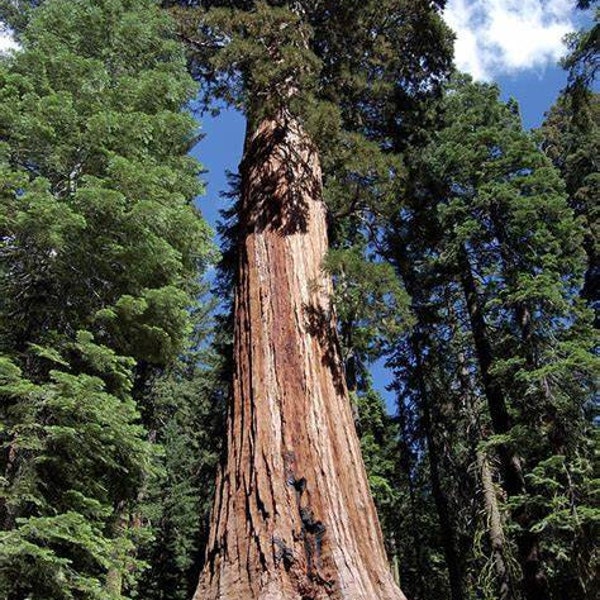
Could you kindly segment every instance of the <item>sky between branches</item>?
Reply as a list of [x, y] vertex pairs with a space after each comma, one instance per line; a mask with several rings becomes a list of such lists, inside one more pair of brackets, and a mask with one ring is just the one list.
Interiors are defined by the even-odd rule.
[[[456, 50], [456, 66], [477, 79], [498, 81], [504, 97], [514, 96], [520, 102], [525, 127], [535, 127], [541, 123], [544, 113], [554, 101], [559, 91], [566, 83], [566, 76], [556, 63], [565, 54], [564, 35], [581, 27], [582, 13], [575, 10], [575, 0], [449, 0], [443, 16], [457, 34]], [[192, 152], [209, 171], [203, 177], [207, 184], [206, 194], [198, 199], [198, 205], [211, 225], [215, 224], [225, 203], [219, 192], [227, 188], [225, 170], [235, 171], [241, 156], [243, 141], [244, 121], [241, 115], [232, 110], [227, 110], [215, 119], [206, 114], [202, 119], [202, 130], [207, 136]], [[375, 386], [384, 396], [392, 410], [393, 398], [385, 389], [390, 377], [380, 360], [372, 369]], [[0, 22], [0, 52], [15, 48], [15, 43]]]

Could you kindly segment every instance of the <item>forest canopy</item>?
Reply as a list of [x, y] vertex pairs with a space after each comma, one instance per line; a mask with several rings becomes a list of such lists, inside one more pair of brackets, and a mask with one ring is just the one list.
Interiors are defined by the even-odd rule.
[[[567, 37], [566, 83], [536, 131], [525, 130], [516, 100], [503, 100], [498, 84], [478, 82], [453, 66], [454, 35], [442, 18], [445, 1], [214, 0], [0, 0], [0, 21], [10, 27], [19, 48], [0, 55], [0, 592], [6, 600], [228, 599], [477, 600], [587, 600], [599, 586], [598, 347], [600, 268], [598, 261], [598, 2], [577, 2], [588, 27]], [[202, 120], [231, 106], [247, 121], [244, 153], [215, 236], [196, 201], [204, 192], [203, 167], [190, 153], [201, 138]], [[390, 373], [387, 402], [372, 374], [375, 362]]]

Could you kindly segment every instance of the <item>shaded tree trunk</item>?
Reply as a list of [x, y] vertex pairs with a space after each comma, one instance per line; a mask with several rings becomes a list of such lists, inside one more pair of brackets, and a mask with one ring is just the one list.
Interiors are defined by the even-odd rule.
[[395, 584], [387, 563], [382, 536], [370, 492], [354, 425], [338, 346], [330, 295], [332, 285], [320, 267], [327, 247], [325, 207], [322, 200], [321, 172], [317, 152], [298, 122], [282, 111], [276, 118], [263, 120], [247, 138], [242, 170], [241, 232], [235, 313], [233, 398], [228, 417], [228, 456], [218, 480], [206, 564], [194, 599], [199, 600], [271, 600], [304, 599], [401, 600], [405, 598]]
[[492, 554], [492, 559], [498, 587], [498, 600], [506, 600], [515, 597], [511, 589], [510, 575], [505, 558], [505, 541], [503, 524], [493, 480], [492, 468], [485, 452], [481, 449], [477, 455], [478, 466], [480, 473], [483, 495], [483, 500], [487, 524], [487, 528]]
[[435, 435], [430, 403], [430, 395], [423, 375], [430, 368], [423, 359], [421, 346], [416, 336], [413, 336], [412, 347], [416, 363], [415, 373], [420, 399], [420, 403], [429, 459], [432, 491], [440, 525], [440, 530], [448, 572], [451, 595], [451, 600], [463, 600], [465, 596], [463, 586], [462, 570], [457, 550], [456, 530], [451, 513], [450, 503], [442, 482], [440, 459], [441, 455], [441, 450]]
[[[118, 545], [112, 558], [115, 562], [108, 570], [106, 577], [105, 589], [112, 597], [119, 598], [121, 597], [123, 585], [123, 570], [126, 559], [121, 548]], [[119, 502], [114, 515], [114, 522], [112, 526], [115, 539], [124, 537], [129, 526], [129, 516], [124, 502]]]
[[425, 584], [423, 574], [425, 570], [423, 558], [423, 549], [425, 545], [422, 538], [417, 516], [418, 515], [415, 484], [413, 480], [414, 463], [412, 438], [408, 423], [407, 409], [403, 403], [398, 402], [398, 420], [400, 428], [399, 465], [405, 476], [409, 492], [410, 504], [409, 510], [410, 520], [410, 537], [412, 544], [414, 571], [414, 577], [410, 578], [412, 582], [412, 598], [420, 599], [425, 597]]
[[[14, 438], [8, 443], [5, 442], [5, 447], [2, 458], [2, 463], [4, 474], [4, 481], [12, 483], [17, 471], [17, 460], [18, 454], [17, 450], [18, 444]], [[15, 518], [9, 502], [7, 496], [3, 495], [0, 499], [0, 528], [5, 531], [11, 530], [15, 525]]]
[[[501, 384], [492, 373], [493, 361], [493, 354], [482, 309], [480, 305], [476, 284], [466, 251], [462, 248], [459, 252], [459, 260], [460, 276], [470, 320], [474, 343], [482, 381], [494, 432], [498, 434], [507, 434], [511, 427], [507, 404]], [[502, 464], [505, 489], [509, 495], [518, 495], [524, 491], [524, 481], [519, 458], [504, 444], [499, 447], [499, 452]]]
[[[480, 305], [476, 284], [471, 268], [466, 250], [462, 247], [458, 255], [461, 281], [470, 318], [472, 333], [485, 394], [495, 435], [509, 433], [511, 426], [507, 404], [502, 387], [492, 372], [493, 354], [482, 309]], [[523, 575], [523, 589], [527, 600], [547, 600], [549, 596], [547, 580], [543, 570], [538, 535], [528, 530], [531, 524], [531, 518], [524, 509], [517, 509], [512, 516], [523, 527], [517, 538], [517, 544], [519, 551], [519, 560]], [[525, 482], [519, 458], [514, 451], [505, 444], [498, 446], [504, 489], [509, 496], [517, 496], [525, 493]]]
[[438, 518], [451, 595], [452, 600], [463, 600], [465, 596], [463, 571], [459, 555], [456, 525], [453, 518], [447, 491], [443, 486], [442, 477], [443, 467], [441, 463], [443, 450], [436, 437], [435, 430], [438, 425], [432, 417], [432, 409], [431, 394], [428, 383], [428, 378], [434, 370], [425, 355], [424, 348], [431, 345], [430, 335], [427, 331], [428, 324], [431, 320], [424, 308], [427, 304], [423, 293], [424, 287], [410, 260], [410, 254], [402, 239], [395, 239], [394, 246], [393, 260], [404, 283], [406, 289], [413, 299], [413, 309], [418, 320], [417, 333], [411, 336], [410, 347], [415, 364], [412, 373], [418, 398], [429, 461], [431, 490]]
[[470, 444], [477, 464], [483, 497], [482, 501], [486, 522], [487, 531], [498, 592], [498, 600], [515, 600], [520, 597], [515, 592], [506, 558], [506, 540], [500, 503], [494, 482], [494, 468], [485, 450], [480, 447], [480, 443], [483, 439], [483, 433], [476, 413], [473, 389], [464, 353], [460, 352], [458, 356], [458, 374], [461, 393], [467, 407], [469, 416]]

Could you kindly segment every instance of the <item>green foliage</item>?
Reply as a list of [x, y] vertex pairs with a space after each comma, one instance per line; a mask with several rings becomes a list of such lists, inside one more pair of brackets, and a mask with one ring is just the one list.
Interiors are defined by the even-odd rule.
[[[572, 526], [552, 528], [549, 523], [564, 522], [564, 498], [576, 498], [576, 512], [589, 515], [593, 500], [585, 490], [590, 483], [552, 473], [555, 458], [561, 456], [569, 475], [590, 460], [590, 425], [585, 412], [593, 393], [595, 362], [589, 315], [577, 297], [583, 269], [584, 225], [568, 205], [563, 182], [531, 136], [523, 132], [514, 102], [500, 103], [497, 88], [458, 77], [450, 85], [443, 101], [444, 123], [418, 155], [409, 157], [412, 197], [387, 227], [392, 256], [413, 299], [421, 342], [420, 349], [399, 342], [395, 361], [401, 398], [420, 398], [431, 463], [433, 494], [449, 501], [436, 501], [440, 520], [449, 508], [449, 523], [459, 537], [481, 539], [473, 524], [481, 522], [475, 505], [470, 522], [459, 515], [470, 501], [444, 477], [436, 493], [433, 464], [442, 460], [436, 445], [453, 449], [448, 466], [466, 489], [478, 489], [477, 475], [465, 477], [460, 470], [474, 464], [474, 454], [481, 441], [496, 452], [515, 452], [525, 473], [524, 494], [512, 497], [504, 509], [499, 495], [497, 500], [501, 513], [506, 515], [504, 561], [512, 570], [511, 546], [530, 534], [539, 535], [552, 597], [582, 597], [590, 587], [590, 556], [586, 541], [593, 532]], [[487, 541], [460, 567], [465, 584], [489, 561], [484, 555], [492, 550]], [[505, 429], [494, 431], [499, 421], [489, 418], [497, 400], [489, 397], [491, 385], [502, 394], [508, 412]], [[465, 281], [472, 276], [476, 296], [469, 299]], [[484, 330], [473, 326], [473, 310], [482, 316]], [[448, 412], [448, 395], [458, 394], [454, 410]], [[415, 369], [401, 366], [416, 360]], [[503, 477], [498, 481], [512, 494]], [[481, 359], [487, 343], [489, 357]]]
[[382, 524], [384, 531], [389, 534], [389, 526], [388, 521], [393, 518], [397, 503], [399, 499], [399, 491], [396, 487], [395, 482], [397, 439], [398, 433], [396, 424], [386, 411], [385, 405], [381, 397], [373, 389], [369, 389], [365, 392], [360, 394], [357, 399], [359, 421], [358, 425], [362, 452], [369, 478], [369, 482]]
[[248, 107], [250, 117], [256, 122], [262, 116], [295, 106], [299, 107], [310, 100], [310, 94], [315, 86], [315, 75], [319, 70], [320, 64], [308, 47], [310, 30], [297, 12], [287, 7], [270, 5], [266, 2], [256, 2], [252, 11], [233, 11], [229, 9], [212, 9], [203, 21], [203, 27], [211, 31], [218, 30], [220, 38], [229, 40], [215, 56], [212, 63], [217, 71], [221, 72], [228, 81], [227, 91], [242, 106]]
[[528, 498], [517, 499], [516, 503], [527, 504], [543, 516], [532, 529], [542, 535], [546, 541], [546, 551], [552, 558], [548, 566], [549, 574], [556, 588], [556, 596], [560, 598], [573, 597], [575, 593], [580, 597], [586, 598], [595, 588], [600, 558], [595, 542], [600, 532], [600, 510], [598, 506], [599, 483], [590, 458], [582, 456], [572, 459], [556, 453], [540, 463], [527, 475], [531, 493]]
[[[334, 3], [323, 3], [306, 0], [292, 2], [240, 0], [233, 2], [218, 0], [169, 0], [164, 3], [176, 16], [181, 32], [189, 47], [192, 70], [210, 86], [209, 93], [241, 104], [246, 110], [270, 100], [268, 91], [284, 100], [288, 109], [295, 93], [305, 101], [312, 95], [342, 111], [346, 123], [355, 123], [347, 129], [358, 129], [361, 118], [376, 127], [382, 105], [388, 108], [394, 93], [400, 93], [399, 84], [407, 97], [431, 94], [431, 85], [442, 79], [450, 67], [452, 44], [450, 33], [439, 15], [440, 2], [397, 0]], [[292, 113], [306, 115], [298, 101]]]
[[[558, 174], [528, 136], [522, 132], [518, 118], [509, 107], [496, 102], [497, 90], [484, 86], [467, 84], [448, 95], [449, 126], [442, 131], [426, 158], [447, 191], [448, 200], [436, 206], [441, 229], [449, 233], [438, 247], [438, 263], [443, 267], [456, 261], [461, 249], [466, 249], [481, 286], [482, 298], [489, 321], [497, 324], [499, 353], [515, 351], [515, 337], [518, 351], [496, 366], [497, 372], [519, 379], [516, 369], [535, 371], [536, 365], [528, 355], [534, 349], [547, 370], [555, 360], [576, 360], [563, 354], [574, 348], [567, 343], [574, 332], [584, 344], [587, 313], [582, 313], [575, 292], [581, 280], [583, 227], [568, 206]], [[524, 309], [529, 313], [527, 323], [517, 322]], [[542, 360], [546, 348], [551, 355]]]
[[[106, 571], [125, 568], [116, 562], [117, 549], [124, 545], [129, 553], [134, 545], [125, 538], [114, 538], [105, 530], [113, 517], [113, 502], [134, 497], [154, 453], [144, 434], [135, 405], [128, 392], [132, 382], [128, 378], [120, 394], [108, 393], [106, 384], [98, 377], [51, 370], [47, 382], [37, 384], [24, 377], [22, 370], [6, 356], [0, 363], [0, 394], [3, 398], [2, 433], [5, 456], [2, 493], [3, 530], [0, 536], [0, 588], [7, 596], [29, 594], [39, 598], [72, 598], [74, 593], [84, 593], [83, 597], [108, 598], [102, 584]], [[105, 369], [119, 380], [124, 374], [117, 357], [112, 357], [113, 370]], [[132, 558], [127, 566], [135, 567], [135, 562]]]
[[598, 94], [582, 86], [574, 86], [563, 91], [555, 104], [548, 113], [540, 131], [544, 151], [560, 171], [565, 181], [570, 205], [581, 220], [584, 226], [584, 235], [583, 248], [586, 254], [586, 269], [582, 295], [596, 312], [596, 327], [600, 318], [599, 275], [600, 271], [599, 262], [598, 232], [599, 226], [598, 199], [599, 180], [597, 158], [599, 151], [599, 139], [600, 107]]
[[155, 439], [164, 449], [162, 470], [149, 481], [144, 502], [144, 511], [153, 524], [154, 540], [141, 549], [141, 555], [150, 565], [140, 579], [137, 589], [138, 596], [153, 599], [185, 600], [194, 593], [208, 537], [209, 515], [213, 499], [215, 475], [224, 440], [226, 385], [229, 375], [225, 370], [225, 362], [215, 351], [207, 349], [212, 326], [210, 311], [214, 308], [211, 303], [193, 313], [194, 329], [192, 346], [170, 369], [154, 382], [149, 393], [151, 410], [144, 417]]
[[[569, 86], [571, 90], [586, 88], [591, 89], [595, 81], [598, 68], [598, 61], [597, 50], [600, 34], [600, 8], [596, 6], [593, 19], [594, 23], [589, 29], [576, 32], [567, 35], [565, 40], [571, 52], [562, 60], [562, 64], [569, 74]], [[582, 10], [591, 9], [592, 4], [597, 4], [597, 0], [584, 0], [578, 2], [578, 8]]]
[[324, 266], [333, 277], [335, 286], [334, 298], [338, 317], [342, 330], [342, 343], [346, 351], [352, 351], [359, 354], [363, 360], [368, 362], [379, 357], [384, 349], [412, 320], [408, 308], [409, 298], [389, 263], [367, 261], [358, 246], [347, 249], [333, 249], [329, 251]]
[[[513, 583], [519, 540], [530, 533], [539, 537], [553, 599], [580, 599], [592, 593], [599, 558], [592, 542], [598, 535], [597, 476], [594, 472], [594, 360], [588, 313], [577, 295], [585, 271], [584, 299], [594, 304], [597, 274], [597, 96], [590, 91], [596, 72], [597, 26], [570, 37], [569, 84], [536, 139], [522, 131], [515, 102], [500, 103], [497, 88], [457, 76], [439, 94], [451, 61], [451, 38], [438, 13], [444, 2], [404, 0], [314, 1], [165, 1], [177, 18], [178, 33], [188, 44], [188, 65], [202, 85], [206, 107], [222, 99], [245, 111], [252, 127], [261, 117], [284, 113], [300, 119], [320, 149], [333, 248], [323, 266], [333, 275], [340, 336], [357, 427], [389, 554], [398, 561], [401, 584], [412, 598], [497, 598], [499, 584], [476, 453], [488, 455], [504, 537], [503, 556]], [[184, 599], [194, 591], [207, 531], [214, 471], [219, 457], [230, 364], [207, 350], [210, 307], [192, 308], [201, 290], [198, 277], [212, 256], [208, 230], [190, 202], [200, 190], [197, 164], [185, 155], [198, 138], [192, 117], [181, 110], [195, 92], [170, 20], [151, 0], [48, 0], [44, 2], [0, 2], [1, 16], [16, 28], [24, 50], [0, 61], [0, 436], [3, 452], [0, 480], [0, 594], [12, 598]], [[395, 375], [398, 415], [390, 418], [372, 386], [365, 365], [387, 353]], [[463, 284], [465, 273], [471, 274], [493, 364], [484, 374]], [[521, 495], [507, 494], [500, 454], [507, 448], [520, 460], [525, 480]], [[495, 432], [484, 377], [491, 377], [507, 402], [507, 429]], [[223, 328], [214, 343], [227, 349], [228, 330]], [[224, 260], [235, 262], [235, 241]]]
[[0, 594], [13, 598], [117, 598], [131, 588], [144, 563], [136, 553], [148, 543], [149, 523], [140, 504], [150, 479], [160, 477], [161, 450], [148, 432], [151, 398], [140, 395], [152, 373], [167, 367], [187, 346], [191, 329], [190, 308], [199, 289], [198, 276], [212, 256], [209, 230], [191, 203], [200, 189], [198, 181], [199, 165], [186, 154], [197, 138], [195, 120], [183, 110], [195, 90], [168, 16], [150, 0], [49, 0], [31, 12], [20, 35], [22, 50], [0, 61], [0, 352], [1, 443], [3, 449], [0, 512]]
[[[173, 354], [169, 341], [181, 335], [184, 320], [170, 310], [161, 315], [168, 295], [182, 311], [186, 301], [172, 289], [186, 281], [186, 292], [192, 292], [193, 278], [205, 257], [210, 232], [197, 217], [189, 199], [198, 192], [198, 166], [185, 155], [194, 138], [192, 117], [176, 111], [193, 89], [185, 73], [177, 45], [165, 38], [157, 45], [151, 36], [169, 33], [165, 17], [156, 10], [144, 26], [129, 27], [135, 14], [122, 8], [117, 31], [111, 32], [110, 6], [92, 8], [81, 3], [50, 2], [24, 35], [36, 41], [4, 68], [0, 122], [5, 148], [6, 170], [30, 173], [28, 182], [4, 188], [3, 203], [6, 236], [2, 253], [15, 265], [8, 286], [27, 278], [46, 287], [48, 296], [62, 302], [64, 319], [78, 321], [112, 305], [126, 305], [125, 295], [148, 305], [147, 314], [157, 333], [146, 332]], [[28, 324], [45, 308], [36, 306], [35, 294], [26, 294], [17, 307], [7, 306], [4, 312], [11, 314], [12, 337], [18, 336], [20, 316], [26, 309]], [[8, 303], [19, 294], [9, 287], [4, 293]], [[43, 327], [49, 329], [58, 325], [45, 314]], [[91, 18], [97, 31], [82, 33]], [[70, 301], [70, 296], [90, 299], [86, 303]], [[138, 60], [124, 52], [124, 45], [130, 54], [137, 47]], [[33, 261], [44, 264], [45, 268], [30, 268]], [[111, 7], [118, 17], [119, 3]], [[112, 46], [105, 48], [105, 40], [112, 40]], [[128, 45], [127, 35], [137, 42]], [[9, 238], [20, 241], [9, 245]]]
[[401, 158], [397, 154], [383, 152], [379, 144], [358, 133], [336, 131], [329, 139], [327, 147], [323, 152], [324, 188], [324, 198], [334, 219], [335, 235], [344, 236], [337, 231], [342, 228], [349, 217], [361, 220], [368, 223], [370, 215], [384, 215], [388, 209], [396, 205], [399, 183], [406, 174]]
[[13, 31], [20, 32], [26, 27], [27, 23], [31, 16], [33, 9], [44, 1], [42, 0], [0, 0], [0, 13], [2, 21], [8, 25]]

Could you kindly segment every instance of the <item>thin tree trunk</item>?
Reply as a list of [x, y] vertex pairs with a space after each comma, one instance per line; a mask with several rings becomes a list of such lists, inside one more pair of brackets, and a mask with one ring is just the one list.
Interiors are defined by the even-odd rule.
[[398, 415], [400, 430], [400, 444], [399, 448], [400, 466], [406, 477], [409, 490], [410, 506], [409, 514], [411, 518], [410, 537], [413, 543], [412, 548], [414, 555], [414, 559], [415, 575], [412, 587], [413, 591], [413, 598], [420, 600], [425, 597], [425, 584], [423, 574], [425, 570], [422, 559], [424, 544], [422, 540], [421, 533], [417, 517], [418, 513], [417, 506], [415, 485], [413, 479], [414, 462], [412, 456], [412, 437], [409, 428], [406, 408], [402, 402], [398, 402]]
[[519, 597], [515, 594], [506, 560], [506, 542], [504, 532], [504, 527], [497, 493], [493, 481], [493, 467], [486, 452], [478, 447], [483, 438], [482, 431], [476, 414], [473, 387], [464, 355], [461, 351], [458, 356], [459, 373], [459, 379], [462, 395], [468, 408], [471, 433], [469, 437], [478, 468], [483, 494], [483, 507], [486, 517], [487, 531], [491, 549], [491, 553], [498, 590], [498, 600], [514, 600]]
[[370, 492], [352, 417], [336, 335], [330, 296], [331, 284], [320, 267], [327, 248], [326, 223], [318, 153], [297, 121], [282, 112], [277, 118], [263, 120], [247, 140], [242, 166], [242, 199], [240, 252], [235, 312], [233, 400], [229, 410], [227, 460], [218, 481], [206, 562], [194, 600], [274, 600], [301, 599], [404, 600], [389, 571], [380, 528]]
[[440, 449], [434, 433], [429, 395], [424, 378], [424, 374], [428, 368], [423, 362], [421, 346], [413, 336], [412, 345], [416, 363], [415, 374], [417, 379], [425, 433], [429, 460], [432, 492], [440, 524], [440, 530], [448, 572], [451, 595], [452, 600], [463, 600], [464, 596], [462, 571], [457, 549], [455, 526], [451, 514], [448, 497], [442, 485], [440, 469]]
[[[441, 479], [440, 458], [442, 451], [438, 444], [434, 434], [434, 424], [431, 417], [431, 406], [425, 376], [430, 367], [424, 364], [423, 357], [422, 339], [424, 334], [412, 336], [411, 348], [416, 363], [414, 373], [416, 379], [419, 404], [422, 410], [422, 414], [430, 466], [430, 478], [433, 497], [439, 522], [452, 600], [461, 600], [465, 597], [463, 571], [458, 552], [456, 526], [452, 517], [447, 494], [443, 487]], [[423, 309], [422, 290], [416, 274], [407, 259], [408, 253], [401, 243], [395, 255], [395, 261], [406, 288], [414, 301], [414, 310], [421, 326], [428, 322], [428, 318]]]
[[[4, 478], [6, 482], [12, 483], [17, 471], [17, 458], [18, 454], [16, 441], [14, 438], [7, 445], [4, 451], [3, 464], [4, 462]], [[6, 496], [0, 497], [0, 528], [5, 531], [9, 531], [15, 527], [15, 517]]]
[[477, 454], [477, 458], [483, 493], [484, 507], [486, 516], [488, 533], [492, 554], [492, 559], [498, 587], [498, 600], [508, 600], [515, 597], [511, 589], [510, 575], [505, 558], [505, 539], [501, 513], [498, 504], [498, 497], [493, 483], [492, 468], [485, 452], [481, 450]]
[[[462, 248], [459, 252], [459, 260], [460, 274], [471, 325], [477, 357], [484, 389], [487, 400], [494, 433], [499, 434], [509, 433], [511, 426], [507, 405], [501, 385], [492, 373], [493, 359], [493, 354], [482, 309], [480, 304], [476, 285], [466, 251]], [[518, 495], [524, 491], [524, 481], [521, 467], [518, 457], [504, 445], [500, 445], [499, 452], [502, 463], [506, 491], [510, 495]]]
[[390, 539], [391, 561], [391, 565], [392, 575], [395, 582], [400, 587], [400, 566], [398, 552], [395, 535], [396, 534], [392, 533]]
[[[117, 598], [121, 598], [123, 585], [123, 571], [127, 557], [122, 554], [122, 549], [117, 545], [113, 558], [115, 562], [108, 570], [106, 577], [105, 588], [106, 592], [112, 597]], [[129, 516], [124, 502], [120, 502], [114, 515], [113, 532], [115, 539], [124, 537], [129, 526]]]
[[[476, 284], [471, 268], [466, 250], [462, 247], [459, 253], [459, 262], [460, 274], [471, 325], [481, 375], [490, 413], [494, 433], [499, 434], [509, 433], [511, 427], [506, 400], [501, 386], [492, 372], [493, 354], [482, 309], [479, 301]], [[519, 550], [519, 560], [523, 574], [523, 589], [527, 600], [549, 600], [546, 576], [543, 574], [538, 535], [528, 531], [531, 519], [525, 510], [518, 510], [512, 516], [522, 526], [522, 532], [516, 537]], [[502, 471], [504, 488], [509, 496], [516, 496], [525, 493], [525, 483], [519, 458], [507, 445], [501, 444], [498, 449]]]

